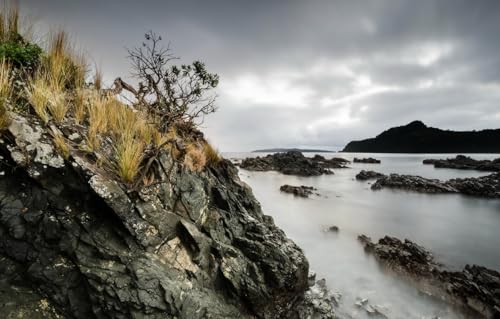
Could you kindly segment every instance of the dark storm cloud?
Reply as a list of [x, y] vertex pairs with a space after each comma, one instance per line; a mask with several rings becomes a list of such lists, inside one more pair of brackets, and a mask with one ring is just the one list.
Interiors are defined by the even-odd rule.
[[170, 40], [176, 53], [185, 60], [200, 59], [206, 62], [209, 69], [221, 75], [219, 111], [205, 120], [204, 127], [209, 138], [223, 150], [246, 150], [258, 147], [281, 146], [340, 146], [352, 139], [374, 135], [388, 127], [420, 119], [431, 125], [452, 129], [480, 129], [500, 126], [500, 62], [498, 34], [500, 27], [500, 1], [431, 0], [319, 1], [221, 1], [96, 1], [26, 0], [21, 2], [24, 12], [37, 19], [42, 27], [49, 25], [65, 26], [102, 67], [108, 80], [129, 74], [124, 47], [135, 46], [145, 31], [152, 29]]

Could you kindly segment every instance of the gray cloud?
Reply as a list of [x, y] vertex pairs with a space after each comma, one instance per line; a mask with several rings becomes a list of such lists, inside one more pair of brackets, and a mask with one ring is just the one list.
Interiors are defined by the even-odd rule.
[[451, 129], [476, 129], [497, 127], [500, 122], [500, 61], [498, 35], [500, 28], [500, 1], [447, 0], [307, 1], [237, 1], [231, 0], [193, 1], [100, 1], [26, 0], [21, 2], [24, 12], [35, 18], [43, 30], [48, 25], [65, 26], [103, 69], [107, 80], [128, 74], [125, 48], [137, 44], [145, 31], [152, 29], [170, 40], [175, 51], [185, 60], [202, 59], [211, 70], [221, 75], [219, 111], [205, 120], [204, 129], [208, 137], [223, 151], [248, 150], [259, 147], [282, 146], [341, 146], [350, 140], [374, 135], [389, 127], [420, 119], [430, 125]]

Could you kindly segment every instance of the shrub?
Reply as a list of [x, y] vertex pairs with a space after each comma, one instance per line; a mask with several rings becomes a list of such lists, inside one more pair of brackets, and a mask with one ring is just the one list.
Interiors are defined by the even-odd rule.
[[19, 42], [8, 42], [0, 44], [0, 58], [6, 59], [10, 63], [17, 68], [23, 68], [34, 69], [38, 65], [42, 53], [42, 49], [36, 44], [24, 43], [24, 40]]

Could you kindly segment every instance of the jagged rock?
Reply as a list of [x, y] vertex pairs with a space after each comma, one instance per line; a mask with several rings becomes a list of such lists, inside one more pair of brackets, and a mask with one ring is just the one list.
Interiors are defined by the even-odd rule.
[[368, 157], [370, 158], [354, 158], [353, 162], [356, 163], [376, 164], [380, 164], [382, 162], [379, 160], [374, 158]]
[[492, 160], [476, 160], [471, 158], [463, 155], [458, 155], [454, 158], [442, 159], [427, 159], [423, 160], [423, 164], [430, 164], [437, 168], [448, 168], [466, 170], [476, 170], [483, 171], [500, 172], [500, 158]]
[[280, 187], [280, 191], [283, 192], [295, 195], [295, 196], [307, 198], [315, 192], [316, 190], [314, 187], [301, 185], [302, 186], [294, 186], [285, 184]]
[[362, 180], [377, 179], [385, 176], [384, 174], [373, 171], [370, 171], [362, 170], [354, 177], [358, 180]]
[[425, 193], [459, 193], [467, 195], [490, 198], [500, 198], [500, 173], [495, 173], [490, 175], [474, 178], [469, 178], [453, 179], [446, 181], [440, 181], [436, 179], [428, 179], [419, 176], [392, 174], [378, 178], [376, 182], [370, 187], [374, 190], [378, 190], [385, 187], [401, 189]]
[[373, 243], [370, 238], [362, 234], [358, 238], [368, 252], [372, 253], [380, 262], [399, 273], [406, 275], [419, 285], [430, 285], [438, 295], [445, 295], [452, 302], [473, 311], [486, 318], [500, 318], [500, 272], [476, 265], [467, 266], [461, 271], [449, 271], [435, 261], [431, 253], [420, 246], [406, 239], [402, 241], [396, 238], [387, 236], [380, 239], [378, 243]]
[[317, 155], [312, 158], [305, 157], [300, 151], [290, 151], [285, 153], [277, 153], [268, 155], [264, 157], [253, 157], [244, 159], [241, 163], [240, 167], [247, 170], [256, 171], [277, 171], [287, 175], [312, 176], [316, 176], [324, 174], [333, 174], [332, 168], [343, 168], [347, 167], [344, 164], [348, 161], [336, 158], [329, 160], [325, 159], [323, 156]]
[[332, 318], [332, 309], [317, 307], [308, 288], [308, 263], [301, 249], [285, 236], [284, 232], [276, 227], [271, 217], [264, 215], [249, 187], [238, 178], [236, 168], [226, 160], [201, 172], [193, 172], [171, 158], [167, 152], [160, 155], [156, 182], [137, 191], [130, 191], [88, 162], [86, 157], [73, 154], [66, 162], [56, 153], [47, 129], [29, 118], [17, 117], [0, 144], [0, 171], [5, 172], [0, 178], [0, 255], [18, 264], [17, 273], [45, 299], [44, 304], [69, 318], [264, 318], [286, 318], [299, 319], [320, 314], [319, 318]]

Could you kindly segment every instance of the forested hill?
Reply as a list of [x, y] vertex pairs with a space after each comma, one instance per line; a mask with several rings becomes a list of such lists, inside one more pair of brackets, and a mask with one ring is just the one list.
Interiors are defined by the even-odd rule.
[[394, 127], [385, 131], [374, 138], [351, 142], [346, 145], [342, 152], [368, 152], [391, 153], [500, 153], [500, 129], [490, 129], [478, 131], [456, 131], [444, 130], [426, 126], [422, 121], [414, 121], [404, 126]]

